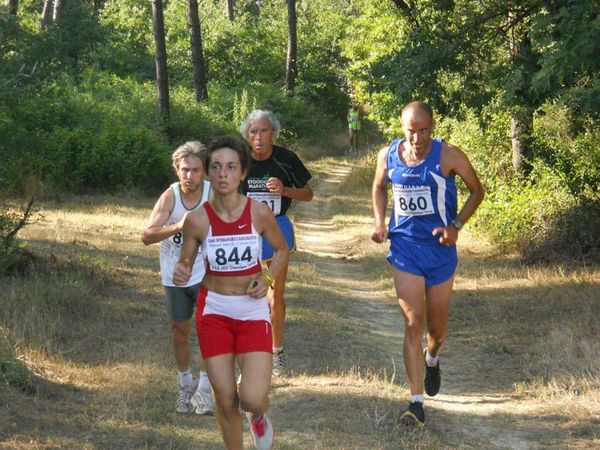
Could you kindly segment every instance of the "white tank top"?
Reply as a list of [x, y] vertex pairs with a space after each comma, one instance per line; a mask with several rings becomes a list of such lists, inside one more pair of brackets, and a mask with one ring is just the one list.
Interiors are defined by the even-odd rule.
[[[183, 241], [183, 236], [181, 231], [160, 242], [160, 267], [162, 282], [164, 286], [174, 287], [173, 278], [173, 274], [175, 266], [179, 258], [180, 251]], [[204, 180], [202, 186], [202, 194], [198, 203], [191, 208], [186, 208], [182, 200], [179, 181], [174, 183], [170, 186], [174, 200], [173, 208], [167, 221], [166, 226], [179, 222], [187, 212], [193, 211], [197, 209], [208, 200], [210, 189], [210, 182]], [[205, 266], [200, 247], [193, 266], [192, 274], [189, 281], [184, 287], [195, 285], [201, 281], [205, 273]]]

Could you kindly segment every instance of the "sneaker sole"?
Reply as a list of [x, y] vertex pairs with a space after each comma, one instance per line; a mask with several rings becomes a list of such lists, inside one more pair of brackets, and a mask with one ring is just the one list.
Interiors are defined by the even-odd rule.
[[421, 422], [417, 417], [416, 415], [409, 411], [405, 411], [400, 418], [400, 422], [404, 425], [407, 426], [415, 426], [419, 428], [420, 428], [424, 427], [425, 423], [426, 422]]
[[185, 411], [181, 410], [177, 410], [176, 408], [175, 412], [178, 414], [190, 414], [194, 412], [195, 410], [195, 408], [191, 408]]
[[214, 411], [210, 410], [206, 410], [203, 412], [198, 412], [198, 411], [197, 407], [195, 410], [195, 414], [197, 415], [204, 416], [214, 416]]

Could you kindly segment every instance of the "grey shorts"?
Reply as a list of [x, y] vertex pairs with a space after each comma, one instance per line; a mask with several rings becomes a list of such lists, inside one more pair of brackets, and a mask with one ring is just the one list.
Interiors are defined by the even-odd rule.
[[164, 286], [165, 296], [165, 307], [167, 314], [171, 320], [178, 322], [186, 321], [192, 318], [195, 306], [197, 302], [198, 295], [200, 288], [200, 283], [187, 287], [176, 287]]

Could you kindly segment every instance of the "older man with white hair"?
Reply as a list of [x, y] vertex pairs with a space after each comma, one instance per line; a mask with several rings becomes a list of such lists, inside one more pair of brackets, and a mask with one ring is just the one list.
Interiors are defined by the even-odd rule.
[[[252, 158], [250, 168], [242, 186], [242, 192], [253, 199], [265, 203], [270, 207], [291, 251], [295, 250], [295, 240], [293, 226], [289, 218], [286, 214], [293, 200], [310, 201], [313, 197], [313, 191], [307, 184], [312, 176], [295, 153], [273, 143], [280, 131], [280, 123], [271, 111], [253, 110], [240, 125], [240, 132], [252, 146]], [[283, 274], [276, 279], [268, 294], [270, 304], [273, 335], [273, 375], [278, 376], [282, 375], [285, 368], [283, 349], [283, 340], [286, 309], [284, 295], [287, 268], [286, 264]], [[274, 251], [267, 243], [263, 243], [262, 259], [269, 265]]]

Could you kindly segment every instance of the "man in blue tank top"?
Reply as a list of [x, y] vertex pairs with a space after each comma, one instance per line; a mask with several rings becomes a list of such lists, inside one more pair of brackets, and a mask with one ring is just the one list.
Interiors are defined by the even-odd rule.
[[[387, 259], [391, 266], [397, 298], [405, 318], [405, 330], [403, 353], [408, 382], [411, 392], [411, 402], [402, 417], [403, 422], [422, 426], [425, 421], [423, 390], [431, 397], [438, 393], [441, 383], [441, 373], [438, 355], [446, 337], [448, 315], [457, 260], [456, 243], [460, 229], [474, 213], [485, 196], [483, 188], [467, 156], [458, 148], [432, 136], [434, 122], [432, 108], [424, 102], [411, 102], [402, 109], [402, 127], [406, 139], [396, 140], [380, 151], [372, 190], [375, 230], [371, 238], [378, 244], [390, 239], [390, 250]], [[462, 179], [471, 194], [458, 211], [455, 175]], [[385, 223], [389, 182], [392, 186], [393, 204], [388, 228]], [[427, 348], [422, 349], [422, 336], [427, 322]]]

